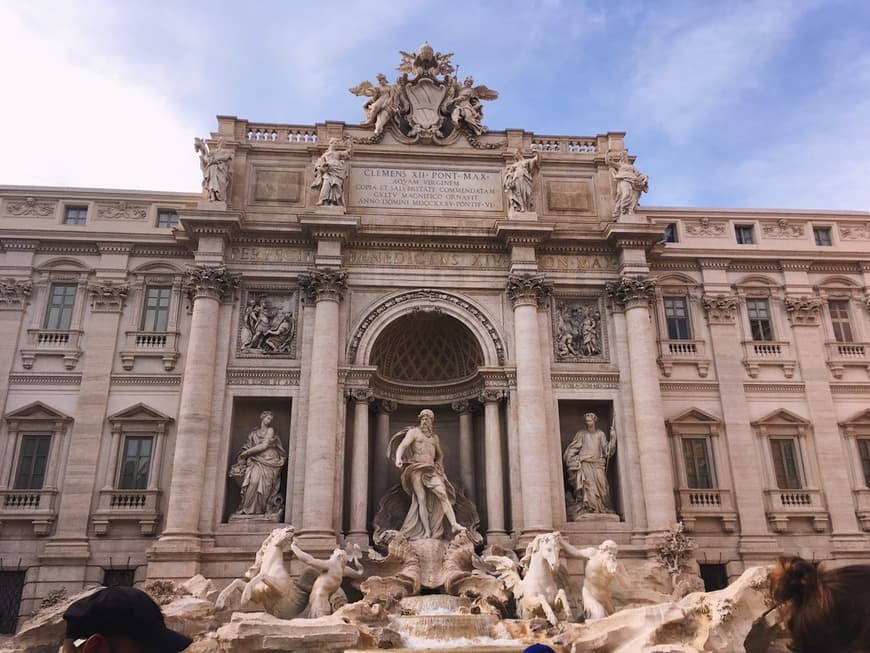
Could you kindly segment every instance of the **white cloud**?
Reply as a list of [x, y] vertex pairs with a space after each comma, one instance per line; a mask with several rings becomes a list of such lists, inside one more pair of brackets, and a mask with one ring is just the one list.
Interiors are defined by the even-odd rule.
[[[70, 16], [65, 16], [64, 29], [44, 29], [12, 4], [0, 4], [0, 51], [4, 101], [0, 103], [0, 124], [4, 124], [4, 156], [0, 158], [0, 184], [14, 184], [128, 188], [197, 192], [199, 185], [199, 171], [192, 145], [196, 130], [169, 101], [151, 86], [129, 78], [111, 59], [100, 56], [98, 38], [81, 43], [84, 33]], [[81, 46], [88, 48], [86, 57]]]

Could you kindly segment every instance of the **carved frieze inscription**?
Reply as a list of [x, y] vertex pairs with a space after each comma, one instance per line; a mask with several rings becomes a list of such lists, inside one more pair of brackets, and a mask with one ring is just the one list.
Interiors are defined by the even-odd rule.
[[502, 172], [498, 171], [464, 170], [460, 169], [431, 169], [357, 166], [352, 168], [350, 178], [350, 205], [358, 207], [412, 209], [503, 211]]
[[246, 245], [230, 246], [228, 254], [230, 262], [243, 263], [261, 263], [265, 264], [278, 263], [289, 263], [312, 264], [314, 260], [314, 251], [296, 247]]

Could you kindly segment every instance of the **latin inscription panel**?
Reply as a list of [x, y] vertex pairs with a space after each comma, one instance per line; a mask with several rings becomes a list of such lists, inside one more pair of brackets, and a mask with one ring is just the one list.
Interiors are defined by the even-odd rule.
[[503, 211], [502, 171], [381, 167], [352, 167], [350, 177], [350, 206], [365, 208], [420, 209], [474, 211]]

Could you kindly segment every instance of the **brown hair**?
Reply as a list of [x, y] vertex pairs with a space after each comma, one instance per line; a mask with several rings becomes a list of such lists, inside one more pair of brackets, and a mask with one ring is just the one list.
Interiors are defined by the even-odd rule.
[[783, 607], [797, 653], [862, 653], [870, 651], [870, 565], [852, 565], [830, 570], [826, 570], [807, 560], [794, 556], [782, 556], [769, 576], [771, 598]]

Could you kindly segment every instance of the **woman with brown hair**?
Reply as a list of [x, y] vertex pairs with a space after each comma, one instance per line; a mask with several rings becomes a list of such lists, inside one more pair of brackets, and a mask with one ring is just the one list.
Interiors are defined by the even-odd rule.
[[786, 624], [793, 638], [796, 653], [870, 653], [870, 565], [852, 565], [830, 570], [826, 570], [802, 558], [794, 556], [781, 556], [776, 568], [769, 574], [771, 597], [786, 616]]

